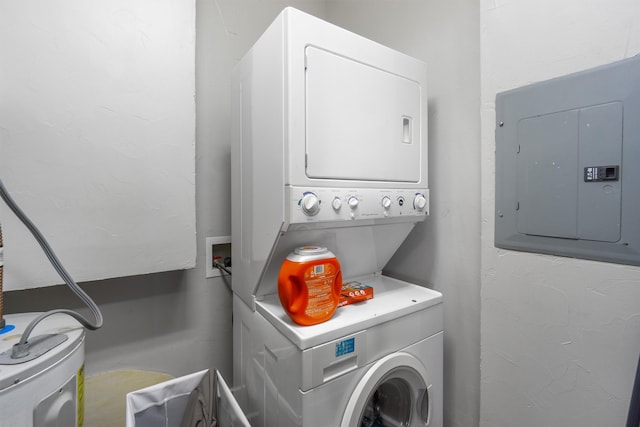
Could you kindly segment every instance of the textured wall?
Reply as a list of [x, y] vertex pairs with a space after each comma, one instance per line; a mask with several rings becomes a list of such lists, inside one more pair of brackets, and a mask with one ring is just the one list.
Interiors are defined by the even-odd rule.
[[482, 225], [481, 426], [494, 427], [555, 426], [559, 427], [624, 425], [640, 346], [640, 268], [550, 256], [499, 250], [493, 247], [494, 219], [494, 158], [495, 96], [498, 92], [622, 59], [640, 53], [640, 3], [632, 0], [562, 1], [516, 1], [482, 0], [481, 4], [482, 170]]
[[[470, 427], [478, 425], [479, 409], [479, 270], [480, 205], [479, 84], [479, 4], [470, 0], [435, 2], [420, 0], [281, 1], [235, 0], [197, 1], [196, 85], [197, 120], [196, 133], [196, 208], [198, 255], [196, 269], [88, 283], [83, 286], [102, 307], [105, 317], [105, 328], [87, 335], [87, 373], [127, 368], [150, 369], [180, 375], [211, 366], [220, 368], [227, 379], [231, 379], [231, 297], [223, 279], [204, 279], [204, 237], [230, 234], [229, 107], [230, 97], [229, 76], [233, 66], [285, 5], [292, 5], [425, 61], [428, 67], [431, 216], [414, 230], [389, 266], [391, 273], [442, 291], [445, 299], [445, 426]], [[54, 307], [78, 307], [78, 303], [64, 287], [8, 292], [6, 309], [11, 312], [42, 310]]]
[[[100, 306], [104, 315], [104, 327], [98, 331], [87, 333], [86, 374], [128, 368], [154, 370], [176, 375], [182, 375], [204, 368], [215, 367], [221, 370], [227, 379], [232, 379], [232, 306], [231, 293], [223, 278], [205, 279], [205, 237], [230, 235], [230, 166], [229, 162], [230, 112], [230, 76], [232, 68], [283, 8], [290, 5], [323, 17], [326, 2], [314, 0], [299, 1], [225, 0], [210, 1], [198, 0], [196, 6], [196, 215], [197, 249], [196, 268], [186, 270], [105, 280], [81, 284]], [[7, 292], [5, 296], [5, 313], [37, 311], [63, 307], [80, 308], [80, 302], [63, 285], [38, 289]], [[150, 245], [149, 251], [158, 249]]]
[[[0, 4], [0, 175], [16, 201], [47, 238], [57, 254], [78, 281], [94, 280], [189, 268], [195, 266], [195, 102], [195, 1], [177, 2], [164, 0], [150, 3], [145, 0], [119, 0], [110, 2], [75, 0], [60, 2], [26, 0]], [[21, 289], [63, 283], [27, 230], [1, 202], [0, 215], [5, 237], [5, 289]]]

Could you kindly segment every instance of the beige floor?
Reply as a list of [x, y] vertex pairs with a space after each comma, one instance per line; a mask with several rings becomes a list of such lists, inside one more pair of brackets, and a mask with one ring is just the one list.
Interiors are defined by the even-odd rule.
[[107, 372], [86, 377], [84, 387], [85, 397], [85, 404], [84, 427], [123, 427], [125, 423], [125, 398], [127, 393], [174, 378], [167, 374], [157, 372], [136, 370], [118, 370], [120, 371]]

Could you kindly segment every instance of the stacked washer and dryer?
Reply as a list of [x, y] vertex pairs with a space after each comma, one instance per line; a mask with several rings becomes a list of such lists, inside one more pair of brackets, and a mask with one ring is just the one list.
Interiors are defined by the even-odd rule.
[[[290, 7], [281, 13], [236, 67], [233, 78], [232, 184], [232, 237], [234, 326], [234, 384], [240, 389], [239, 402], [253, 426], [283, 427], [442, 426], [442, 295], [435, 291], [386, 276], [381, 271], [414, 226], [428, 215], [426, 64]], [[345, 281], [356, 281], [373, 288], [374, 299], [338, 308], [328, 321], [310, 326], [297, 325], [288, 317], [278, 298], [278, 274], [285, 257], [299, 246], [324, 246], [337, 256]]]

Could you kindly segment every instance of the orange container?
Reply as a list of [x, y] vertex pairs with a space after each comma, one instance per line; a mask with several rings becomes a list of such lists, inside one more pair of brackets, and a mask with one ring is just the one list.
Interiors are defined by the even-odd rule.
[[335, 255], [324, 247], [310, 246], [297, 248], [286, 258], [281, 267], [278, 279], [278, 292], [281, 304], [286, 312], [295, 323], [305, 326], [317, 324], [330, 319], [338, 306], [342, 285], [342, 276], [339, 263]]

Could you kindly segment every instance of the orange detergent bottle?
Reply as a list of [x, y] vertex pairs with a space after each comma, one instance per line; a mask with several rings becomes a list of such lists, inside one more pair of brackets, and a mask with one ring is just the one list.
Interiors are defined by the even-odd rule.
[[305, 326], [317, 324], [330, 319], [338, 306], [342, 285], [342, 276], [339, 263], [335, 255], [325, 248], [316, 246], [303, 246], [295, 249], [293, 253], [289, 254], [281, 266], [278, 279], [278, 292], [281, 304], [286, 312], [295, 323]]

